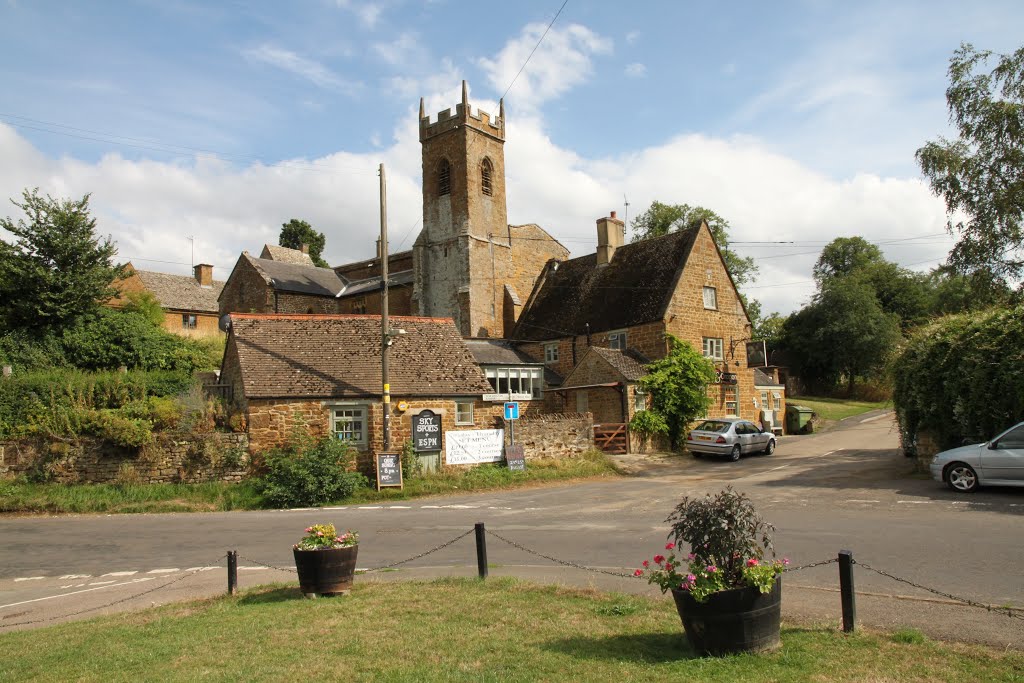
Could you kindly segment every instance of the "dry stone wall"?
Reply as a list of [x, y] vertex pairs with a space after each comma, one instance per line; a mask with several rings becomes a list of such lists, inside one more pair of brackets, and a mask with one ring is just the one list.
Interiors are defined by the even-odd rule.
[[[515, 442], [524, 446], [524, 453], [527, 460], [545, 458], [569, 458], [578, 457], [594, 447], [593, 434], [593, 418], [589, 413], [583, 414], [570, 413], [539, 415], [523, 418], [517, 421], [515, 427]], [[506, 444], [510, 435], [506, 429]]]

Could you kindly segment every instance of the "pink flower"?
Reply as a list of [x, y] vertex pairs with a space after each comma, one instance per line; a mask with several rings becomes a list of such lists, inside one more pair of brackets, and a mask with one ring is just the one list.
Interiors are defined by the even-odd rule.
[[783, 558], [782, 562], [783, 566], [788, 566], [790, 563], [791, 562], [787, 559], [789, 558]]
[[666, 544], [665, 548], [666, 550], [670, 550], [674, 549], [675, 545], [673, 542], [670, 542]]
[[324, 535], [322, 531], [317, 531], [316, 533], [318, 537], [323, 537]]
[[659, 554], [654, 556], [654, 562], [660, 565], [663, 561], [664, 562], [665, 558], [664, 556]]
[[754, 567], [758, 565], [759, 563], [757, 559], [755, 558], [750, 558], [747, 562], [747, 566], [750, 567]]
[[687, 557], [688, 561], [692, 561], [696, 558], [695, 554], [691, 553], [689, 553]]
[[696, 582], [696, 576], [692, 574], [688, 574], [686, 577], [686, 582], [691, 584]]
[[305, 527], [305, 532], [308, 533], [312, 531], [312, 529], [311, 527], [307, 527], [306, 529]]
[[643, 567], [645, 568], [649, 567], [649, 561], [645, 560], [644, 560], [642, 564]]
[[709, 573], [713, 573], [717, 571], [717, 567], [713, 565], [708, 565], [705, 570]]
[[634, 572], [634, 575], [635, 577], [639, 577], [643, 575], [643, 571], [642, 569], [638, 569]]

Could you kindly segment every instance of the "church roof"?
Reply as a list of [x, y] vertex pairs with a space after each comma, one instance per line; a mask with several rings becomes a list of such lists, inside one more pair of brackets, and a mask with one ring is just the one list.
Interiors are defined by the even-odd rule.
[[297, 265], [315, 266], [311, 256], [307, 253], [298, 250], [271, 244], [265, 244], [259, 258]]
[[334, 270], [327, 268], [321, 268], [311, 265], [301, 265], [261, 258], [255, 258], [248, 254], [243, 254], [275, 290], [297, 293], [334, 297], [344, 288], [344, 283]]

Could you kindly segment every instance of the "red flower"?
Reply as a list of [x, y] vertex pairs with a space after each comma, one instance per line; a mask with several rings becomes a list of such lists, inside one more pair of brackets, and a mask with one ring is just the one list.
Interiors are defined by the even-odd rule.
[[670, 563], [666, 563], [665, 566], [665, 570], [671, 572], [673, 568], [673, 565]]
[[645, 560], [644, 560], [642, 564], [643, 567], [645, 568], [649, 567], [649, 561]]
[[665, 558], [664, 556], [659, 554], [654, 556], [654, 562], [660, 565], [663, 561], [664, 562]]
[[635, 577], [639, 577], [643, 575], [643, 571], [642, 569], [638, 569], [634, 572], [634, 575]]
[[757, 559], [755, 558], [750, 558], [747, 562], [747, 566], [750, 567], [754, 567], [758, 565], [759, 563]]
[[672, 550], [675, 548], [675, 544], [672, 542], [670, 542], [666, 544], [665, 549], [668, 550]]

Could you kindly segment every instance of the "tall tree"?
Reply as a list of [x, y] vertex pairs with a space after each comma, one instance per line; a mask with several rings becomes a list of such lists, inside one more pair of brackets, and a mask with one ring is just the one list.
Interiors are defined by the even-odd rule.
[[648, 373], [639, 380], [640, 385], [651, 394], [651, 411], [656, 417], [658, 424], [666, 427], [673, 447], [680, 443], [687, 425], [705, 414], [711, 402], [707, 392], [708, 387], [715, 379], [715, 369], [713, 363], [702, 355], [688, 342], [680, 340], [672, 335], [666, 335], [669, 345], [669, 352], [665, 357], [645, 366]]
[[820, 285], [827, 280], [848, 275], [872, 263], [878, 263], [884, 260], [880, 249], [859, 236], [853, 237], [839, 237], [830, 242], [822, 251], [813, 269], [813, 275], [816, 282]]
[[633, 241], [648, 239], [699, 226], [702, 221], [706, 221], [722, 254], [727, 267], [735, 283], [738, 288], [751, 281], [758, 271], [753, 258], [741, 257], [728, 249], [729, 244], [728, 233], [729, 223], [715, 212], [704, 207], [681, 204], [671, 205], [655, 200], [647, 210], [634, 219], [632, 223]]
[[330, 266], [322, 257], [322, 253], [325, 246], [325, 235], [314, 230], [307, 221], [292, 218], [288, 223], [282, 224], [282, 229], [279, 238], [279, 245], [285, 247], [293, 249], [300, 249], [304, 243], [309, 246], [309, 254], [315, 265], [326, 268]]
[[89, 194], [78, 200], [58, 200], [49, 196], [41, 197], [37, 190], [24, 190], [22, 203], [11, 200], [26, 216], [15, 221], [8, 217], [0, 220], [0, 227], [15, 236], [14, 244], [0, 239], [0, 330], [53, 330], [67, 327], [94, 314], [102, 301], [110, 300], [117, 292], [111, 285], [123, 270], [112, 262], [117, 250], [110, 237], [101, 240], [95, 233], [96, 222], [89, 212]]
[[[957, 129], [958, 139], [939, 138], [918, 149], [915, 156], [933, 191], [944, 199], [949, 213], [948, 230], [959, 238], [949, 256], [949, 264], [962, 274], [988, 268], [998, 276], [1019, 279], [1024, 272], [1024, 157], [1024, 47], [1007, 56], [978, 50], [965, 42], [952, 55], [949, 70], [950, 84], [945, 94], [951, 121]], [[984, 72], [991, 58], [997, 63], [991, 72]]]

